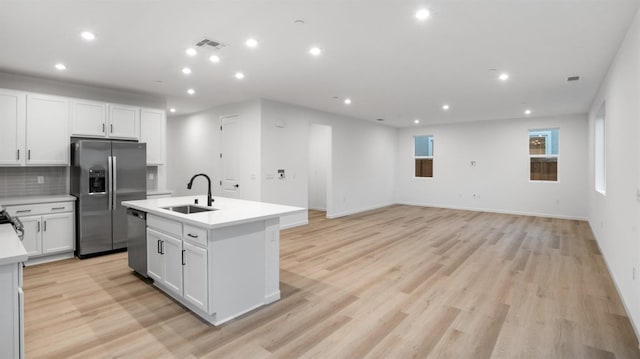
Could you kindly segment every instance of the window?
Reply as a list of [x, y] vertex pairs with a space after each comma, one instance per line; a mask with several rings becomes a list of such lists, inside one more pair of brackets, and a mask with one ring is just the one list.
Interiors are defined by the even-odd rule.
[[605, 103], [603, 103], [596, 118], [595, 123], [595, 190], [603, 194], [606, 194], [606, 177], [605, 134], [605, 116], [606, 108]]
[[542, 129], [538, 130], [529, 130], [529, 146], [530, 168], [530, 180], [535, 181], [558, 181], [558, 165], [559, 143], [559, 129]]
[[415, 177], [433, 177], [433, 136], [416, 136], [415, 139], [414, 149], [415, 163]]

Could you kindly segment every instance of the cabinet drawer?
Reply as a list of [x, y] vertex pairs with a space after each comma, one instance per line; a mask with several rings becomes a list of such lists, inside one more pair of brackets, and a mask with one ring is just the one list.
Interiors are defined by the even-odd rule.
[[74, 208], [74, 202], [65, 202], [63, 203], [51, 203], [31, 205], [7, 206], [6, 208], [10, 215], [18, 217], [24, 216], [37, 215], [43, 215], [57, 213], [69, 212], [73, 212]]
[[152, 215], [147, 215], [147, 226], [165, 233], [171, 234], [179, 238], [182, 238], [182, 223], [160, 217]]
[[183, 240], [191, 242], [195, 244], [198, 244], [206, 249], [207, 243], [207, 230], [205, 229], [192, 226], [184, 224], [184, 233]]

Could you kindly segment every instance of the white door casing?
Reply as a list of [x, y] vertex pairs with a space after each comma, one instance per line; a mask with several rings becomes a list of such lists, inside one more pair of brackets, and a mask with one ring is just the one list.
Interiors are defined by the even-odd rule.
[[240, 165], [242, 149], [241, 146], [241, 131], [238, 115], [221, 117], [221, 154], [222, 184], [221, 182], [223, 197], [239, 198], [241, 188], [240, 179]]

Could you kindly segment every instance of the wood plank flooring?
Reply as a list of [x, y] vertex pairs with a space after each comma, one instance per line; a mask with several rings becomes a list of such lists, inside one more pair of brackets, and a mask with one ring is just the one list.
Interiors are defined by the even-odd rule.
[[26, 318], [26, 358], [339, 358], [640, 358], [636, 337], [586, 222], [399, 205], [328, 221], [322, 212], [310, 211], [310, 224], [281, 232], [281, 300], [216, 328], [208, 325], [128, 270], [126, 253], [79, 261], [75, 259], [26, 268], [24, 278]]

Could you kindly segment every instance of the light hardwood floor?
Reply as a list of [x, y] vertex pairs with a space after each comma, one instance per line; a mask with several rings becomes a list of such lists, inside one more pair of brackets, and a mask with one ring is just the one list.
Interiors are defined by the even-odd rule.
[[482, 358], [639, 358], [638, 342], [586, 222], [399, 205], [334, 220], [326, 220], [322, 212], [310, 211], [310, 224], [281, 232], [281, 300], [219, 327], [210, 326], [129, 271], [124, 253], [80, 261], [76, 259], [26, 268], [24, 278], [26, 317], [26, 358], [92, 358], [115, 357], [144, 358], [174, 357], [241, 358], [422, 358], [427, 357]]

